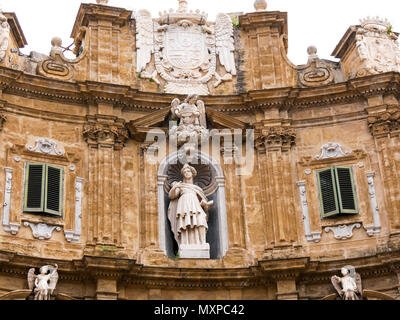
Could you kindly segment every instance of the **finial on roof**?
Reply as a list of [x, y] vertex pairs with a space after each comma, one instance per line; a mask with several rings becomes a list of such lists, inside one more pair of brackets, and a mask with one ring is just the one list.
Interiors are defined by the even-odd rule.
[[103, 5], [107, 5], [108, 4], [108, 0], [96, 0], [97, 4]]
[[255, 7], [256, 11], [266, 11], [267, 7], [267, 2], [264, 0], [256, 0], [254, 4], [254, 9]]
[[176, 11], [183, 13], [183, 12], [187, 12], [188, 9], [188, 5], [187, 0], [178, 0], [179, 2], [179, 9]]

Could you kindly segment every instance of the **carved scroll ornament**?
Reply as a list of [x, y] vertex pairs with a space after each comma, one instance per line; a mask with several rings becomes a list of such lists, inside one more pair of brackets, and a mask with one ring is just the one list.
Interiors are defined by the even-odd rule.
[[309, 56], [308, 63], [304, 69], [300, 71], [299, 76], [300, 83], [306, 87], [315, 87], [329, 84], [334, 82], [334, 75], [330, 66], [326, 63], [320, 60], [317, 54], [317, 47], [311, 46], [307, 49]]
[[38, 74], [50, 78], [62, 80], [71, 80], [74, 76], [75, 72], [73, 66], [75, 64], [79, 63], [86, 55], [88, 50], [87, 45], [89, 42], [89, 33], [87, 27], [82, 27], [79, 33], [75, 42], [75, 46], [74, 53], [78, 55], [76, 59], [69, 59], [64, 56], [65, 49], [62, 45], [62, 40], [58, 37], [54, 37], [51, 41], [52, 48], [50, 52], [50, 56], [39, 63], [37, 69]]

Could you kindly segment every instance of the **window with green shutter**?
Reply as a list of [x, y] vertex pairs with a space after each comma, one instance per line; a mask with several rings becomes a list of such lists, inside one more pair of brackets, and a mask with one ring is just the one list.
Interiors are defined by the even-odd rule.
[[335, 217], [339, 215], [354, 215], [359, 213], [353, 174], [353, 171], [351, 167], [334, 167], [317, 171], [317, 178], [318, 182], [321, 211], [322, 218], [328, 218]]
[[25, 182], [24, 212], [33, 213], [43, 213], [58, 216], [62, 216], [63, 177], [63, 168], [55, 166], [39, 163], [26, 163]]

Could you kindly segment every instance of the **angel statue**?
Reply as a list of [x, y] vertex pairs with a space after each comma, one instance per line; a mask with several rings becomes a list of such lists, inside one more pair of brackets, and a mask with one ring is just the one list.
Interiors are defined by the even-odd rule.
[[179, 125], [172, 127], [169, 134], [171, 138], [177, 141], [178, 147], [188, 143], [193, 144], [197, 144], [208, 138], [208, 131], [206, 128], [206, 115], [204, 102], [198, 99], [198, 95], [189, 95], [182, 104], [178, 98], [177, 98], [172, 101], [171, 107], [172, 117], [181, 119]]
[[47, 265], [40, 268], [40, 274], [36, 275], [35, 273], [35, 269], [31, 268], [28, 273], [28, 283], [29, 289], [33, 291], [35, 295], [33, 300], [50, 300], [50, 297], [53, 293], [57, 284], [58, 280], [58, 271], [57, 273], [58, 266], [56, 263], [54, 266], [50, 265]]
[[3, 12], [0, 8], [0, 62], [4, 61], [6, 56], [6, 53], [8, 49], [10, 38], [10, 26], [8, 22], [7, 23], [7, 19], [3, 13]]
[[[193, 180], [197, 173], [196, 169], [186, 163], [181, 170], [183, 177], [183, 182], [174, 182], [168, 196], [171, 200], [168, 211], [168, 217], [171, 223], [172, 231], [179, 247], [179, 255], [183, 258], [191, 258], [195, 257], [202, 258], [209, 258], [209, 245], [206, 241], [206, 235], [208, 228], [208, 212], [215, 202], [208, 200], [202, 189], [194, 184]], [[189, 252], [197, 251], [199, 250], [207, 253], [203, 257], [201, 253], [191, 256]]]
[[342, 272], [343, 277], [334, 276], [330, 279], [332, 283], [342, 300], [360, 300], [362, 297], [362, 289], [361, 278], [359, 274], [355, 272], [355, 268], [351, 266], [346, 266], [341, 269], [341, 274]]

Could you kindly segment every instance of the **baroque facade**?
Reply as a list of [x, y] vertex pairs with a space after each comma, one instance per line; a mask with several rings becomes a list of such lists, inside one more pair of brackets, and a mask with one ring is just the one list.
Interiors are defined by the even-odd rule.
[[377, 18], [367, 18], [350, 27], [333, 52], [339, 62], [320, 59], [314, 46], [309, 47], [307, 64], [295, 66], [287, 57], [288, 44], [286, 12], [268, 11], [265, 1], [255, 1], [255, 12], [244, 14], [219, 14], [215, 21], [209, 21], [206, 13], [191, 10], [189, 1], [179, 0], [178, 9], [162, 12], [156, 19], [146, 10], [131, 11], [113, 6], [106, 1], [81, 5], [72, 31], [75, 59], [67, 58], [60, 38], [52, 38], [50, 55], [33, 52], [28, 56], [18, 53], [27, 43], [15, 13], [1, 13], [0, 48], [0, 177], [3, 187], [0, 191], [1, 214], [0, 239], [0, 299], [226, 299], [381, 299], [396, 299], [400, 293], [400, 53], [397, 37], [388, 21]]

